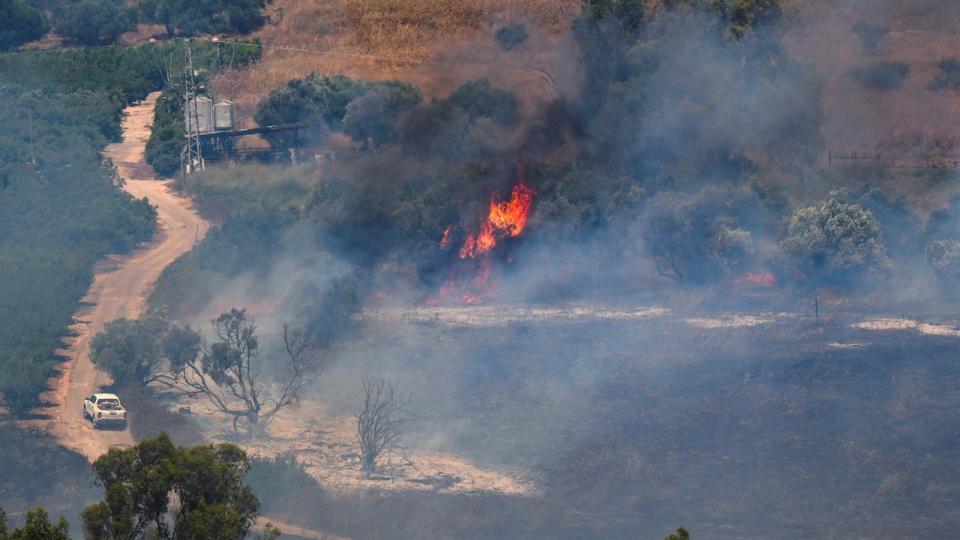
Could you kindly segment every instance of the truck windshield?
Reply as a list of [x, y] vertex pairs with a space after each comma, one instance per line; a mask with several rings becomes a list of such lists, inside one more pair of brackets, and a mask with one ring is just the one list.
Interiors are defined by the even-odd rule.
[[106, 399], [107, 400], [102, 400], [98, 402], [98, 407], [103, 410], [116, 410], [120, 408], [120, 404], [118, 400]]

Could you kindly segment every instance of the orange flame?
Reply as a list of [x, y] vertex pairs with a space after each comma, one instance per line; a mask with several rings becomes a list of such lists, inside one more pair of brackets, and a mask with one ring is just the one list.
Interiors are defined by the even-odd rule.
[[[479, 233], [469, 233], [459, 253], [460, 258], [474, 258], [493, 249], [500, 238], [517, 237], [522, 233], [526, 226], [533, 200], [534, 190], [522, 182], [514, 186], [510, 201], [497, 202], [497, 196], [492, 197], [490, 208], [487, 218], [480, 228]], [[444, 239], [449, 239], [445, 231]], [[445, 246], [441, 240], [441, 247]]]

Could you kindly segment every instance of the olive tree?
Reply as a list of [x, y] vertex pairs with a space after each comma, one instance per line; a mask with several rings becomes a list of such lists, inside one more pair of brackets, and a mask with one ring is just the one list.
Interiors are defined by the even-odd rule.
[[829, 199], [814, 206], [795, 209], [789, 221], [786, 236], [779, 245], [788, 265], [801, 278], [812, 282], [845, 283], [856, 278], [885, 271], [890, 265], [883, 242], [883, 236], [881, 226], [873, 214], [858, 204], [844, 201], [839, 193], [832, 193]]
[[952, 239], [950, 240], [936, 240], [930, 243], [926, 251], [926, 257], [928, 262], [933, 268], [940, 279], [947, 285], [954, 286], [960, 282], [960, 241]]
[[734, 199], [738, 197], [738, 193], [722, 188], [707, 187], [694, 194], [675, 192], [662, 192], [647, 202], [637, 226], [645, 247], [655, 264], [656, 272], [681, 284], [698, 284], [715, 280], [744, 266], [753, 250], [752, 233], [739, 225], [737, 212], [733, 210]]
[[422, 98], [420, 91], [416, 86], [406, 83], [392, 81], [375, 84], [363, 95], [355, 99], [347, 106], [343, 120], [343, 130], [355, 140], [367, 147], [368, 141], [377, 146], [394, 137], [394, 125], [401, 114], [419, 104]]

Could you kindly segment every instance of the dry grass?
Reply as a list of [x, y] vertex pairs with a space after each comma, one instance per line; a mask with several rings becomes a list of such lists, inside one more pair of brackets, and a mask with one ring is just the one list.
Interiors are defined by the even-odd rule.
[[[580, 11], [580, 0], [276, 0], [267, 7], [269, 23], [257, 34], [267, 46], [262, 62], [248, 69], [228, 73], [214, 83], [218, 93], [236, 100], [241, 118], [248, 123], [257, 101], [290, 79], [303, 77], [312, 72], [341, 73], [360, 78], [405, 80], [420, 85], [427, 96], [447, 93], [464, 80], [488, 75], [494, 83], [510, 87], [522, 95], [532, 87], [543, 87], [543, 74], [536, 72], [547, 66], [569, 63], [570, 48], [564, 47], [562, 31]], [[499, 25], [516, 21], [525, 21], [532, 35], [531, 41], [545, 45], [505, 54], [497, 48], [492, 38], [492, 30]], [[544, 52], [547, 43], [555, 51]]]

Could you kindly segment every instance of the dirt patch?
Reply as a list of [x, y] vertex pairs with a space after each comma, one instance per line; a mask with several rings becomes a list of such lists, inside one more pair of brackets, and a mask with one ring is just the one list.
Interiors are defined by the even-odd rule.
[[267, 439], [251, 440], [233, 433], [229, 422], [206, 401], [199, 399], [179, 401], [176, 406], [189, 405], [194, 416], [198, 418], [208, 440], [239, 444], [252, 455], [268, 458], [292, 456], [305, 467], [307, 473], [319, 481], [324, 488], [334, 491], [387, 490], [415, 490], [460, 493], [497, 493], [509, 495], [533, 495], [537, 488], [518, 473], [484, 470], [464, 458], [440, 452], [408, 449], [387, 456], [379, 473], [369, 476], [362, 471], [355, 431], [355, 419], [349, 416], [330, 414], [321, 403], [303, 400], [298, 408], [282, 412], [269, 426]]

